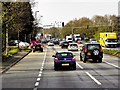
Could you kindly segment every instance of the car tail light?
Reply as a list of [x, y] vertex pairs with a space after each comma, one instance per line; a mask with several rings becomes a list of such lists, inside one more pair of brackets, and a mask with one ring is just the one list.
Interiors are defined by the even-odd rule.
[[40, 47], [43, 48], [43, 46]]
[[102, 48], [100, 48], [100, 52], [102, 52]]
[[55, 58], [54, 60], [55, 62], [59, 62], [58, 58]]
[[76, 61], [76, 58], [72, 58], [72, 61]]
[[87, 52], [87, 48], [84, 48], [84, 51]]

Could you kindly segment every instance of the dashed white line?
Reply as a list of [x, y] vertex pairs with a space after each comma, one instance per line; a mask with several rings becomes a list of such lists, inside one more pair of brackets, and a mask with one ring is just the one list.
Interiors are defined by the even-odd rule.
[[120, 69], [120, 67], [118, 67], [118, 66], [113, 64], [106, 61], [104, 61], [105, 63], [115, 67], [119, 69]]
[[41, 74], [39, 74], [38, 77], [41, 77]]
[[39, 84], [39, 82], [36, 82], [35, 85], [36, 88]]
[[42, 74], [42, 71], [40, 71], [39, 74]]
[[40, 81], [41, 78], [37, 78], [37, 81]]
[[99, 85], [101, 85], [101, 83], [96, 79], [88, 72], [85, 73], [92, 79]]
[[41, 67], [40, 71], [44, 70], [42, 69]]
[[41, 78], [40, 78], [42, 75], [42, 73], [45, 61], [47, 52], [47, 50], [46, 50], [42, 64], [38, 77], [35, 84], [35, 88], [32, 90], [37, 90], [37, 88], [39, 84]]
[[83, 67], [76, 62], [77, 66], [81, 68], [81, 69], [85, 69]]

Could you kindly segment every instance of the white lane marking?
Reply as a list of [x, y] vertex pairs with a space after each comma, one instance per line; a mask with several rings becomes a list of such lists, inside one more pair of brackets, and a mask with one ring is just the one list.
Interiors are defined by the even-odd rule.
[[37, 90], [36, 86], [33, 90]]
[[36, 88], [39, 84], [39, 82], [36, 82], [35, 85]]
[[85, 73], [92, 79], [99, 85], [101, 85], [101, 83], [96, 79], [88, 72]]
[[40, 71], [44, 70], [42, 69], [41, 67]]
[[85, 69], [83, 67], [76, 62], [77, 66], [81, 68], [81, 69]]
[[40, 81], [41, 78], [37, 78], [37, 81]]
[[43, 69], [43, 66], [40, 68]]
[[41, 77], [41, 74], [39, 74], [38, 77]]
[[42, 64], [39, 74], [37, 80], [35, 84], [35, 88], [32, 90], [37, 90], [37, 88], [39, 84], [41, 78], [40, 77], [42, 76], [42, 72], [45, 61], [46, 60], [47, 50], [46, 50]]
[[106, 61], [104, 61], [105, 63], [115, 67], [119, 69], [120, 69], [120, 67], [117, 66], [113, 64]]
[[40, 71], [39, 74], [42, 74], [42, 71]]

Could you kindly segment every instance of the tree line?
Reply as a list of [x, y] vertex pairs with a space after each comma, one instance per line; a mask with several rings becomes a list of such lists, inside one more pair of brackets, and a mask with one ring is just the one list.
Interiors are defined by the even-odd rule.
[[95, 39], [99, 40], [99, 33], [102, 32], [114, 32], [119, 33], [120, 31], [120, 29], [118, 29], [118, 17], [115, 15], [106, 15], [102, 16], [98, 15], [93, 16], [90, 20], [90, 18], [84, 17], [77, 19], [72, 20], [67, 23], [64, 27], [57, 29], [59, 28], [54, 28], [56, 27], [49, 29], [51, 30], [46, 30], [46, 33], [50, 33], [54, 36], [59, 36], [61, 38], [65, 38], [66, 35], [69, 35], [74, 33], [81, 34], [82, 38], [86, 37], [87, 38], [97, 38]]
[[27, 42], [28, 40], [29, 42], [30, 36], [30, 35], [33, 31], [33, 24], [34, 18], [32, 14], [31, 6], [30, 2], [1, 2], [1, 4], [0, 4], [2, 8], [2, 15], [1, 13], [0, 19], [2, 22], [2, 46], [4, 50], [6, 47], [6, 34], [8, 34], [8, 41], [13, 40], [18, 40], [25, 41], [25, 37]]

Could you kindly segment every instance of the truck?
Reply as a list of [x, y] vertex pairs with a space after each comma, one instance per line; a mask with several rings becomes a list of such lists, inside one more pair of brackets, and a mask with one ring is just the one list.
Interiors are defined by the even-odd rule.
[[75, 40], [75, 42], [79, 40], [81, 40], [81, 38], [80, 34], [72, 34], [70, 35], [72, 38], [74, 42]]
[[113, 32], [103, 32], [105, 33], [100, 33], [100, 40], [99, 41], [101, 46], [106, 47], [117, 47], [118, 43], [117, 34]]
[[73, 41], [72, 36], [66, 36], [66, 41], [68, 42], [72, 42]]

